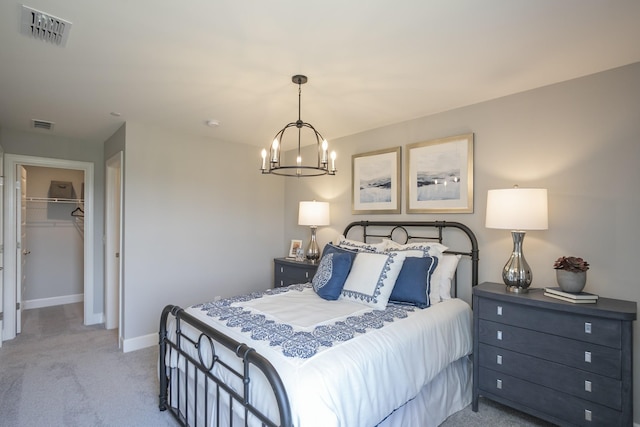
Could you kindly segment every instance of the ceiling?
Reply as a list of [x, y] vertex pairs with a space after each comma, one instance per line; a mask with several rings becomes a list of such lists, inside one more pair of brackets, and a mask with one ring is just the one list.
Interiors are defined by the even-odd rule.
[[[30, 0], [26, 5], [73, 23], [66, 46], [60, 47], [19, 33], [22, 3], [3, 0], [0, 4], [0, 128], [44, 133], [100, 144], [127, 121], [219, 141], [266, 146], [283, 125], [298, 118], [298, 87], [291, 82], [292, 74], [306, 74], [310, 81], [302, 87], [302, 119], [314, 125], [328, 140], [559, 82], [640, 61], [640, 0], [334, 0], [312, 1], [186, 0], [180, 1], [154, 0]], [[53, 131], [33, 130], [31, 119], [55, 122]], [[205, 125], [210, 118], [219, 122], [217, 128]]]

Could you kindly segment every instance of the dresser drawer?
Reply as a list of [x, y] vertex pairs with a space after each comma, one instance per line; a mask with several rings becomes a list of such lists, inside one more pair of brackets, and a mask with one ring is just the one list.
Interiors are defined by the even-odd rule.
[[617, 379], [621, 377], [622, 360], [621, 351], [617, 349], [539, 332], [486, 320], [479, 319], [478, 336], [479, 342], [506, 349], [587, 371], [600, 374]]
[[515, 326], [521, 327], [551, 334], [617, 348], [621, 348], [621, 332], [622, 328], [620, 320], [606, 319], [551, 310], [541, 310], [540, 308], [489, 299], [480, 299], [478, 309], [480, 318]]
[[292, 284], [306, 283], [312, 280], [318, 265], [304, 262], [297, 262], [281, 259], [276, 259], [274, 267], [274, 283], [275, 287], [288, 286]]
[[479, 344], [479, 365], [484, 367], [569, 394], [588, 401], [602, 404], [616, 410], [621, 410], [622, 400], [622, 385], [621, 381], [597, 374], [570, 367], [546, 360], [485, 344]]
[[622, 413], [613, 409], [591, 402], [536, 384], [490, 369], [483, 369], [479, 371], [478, 385], [481, 392], [489, 397], [495, 396], [518, 404], [537, 411], [542, 412], [572, 425], [604, 426], [603, 427], [619, 426], [623, 424]]
[[310, 272], [308, 268], [291, 266], [280, 266], [281, 270], [281, 277], [292, 280], [294, 280], [298, 283], [306, 283], [312, 279], [312, 272]]

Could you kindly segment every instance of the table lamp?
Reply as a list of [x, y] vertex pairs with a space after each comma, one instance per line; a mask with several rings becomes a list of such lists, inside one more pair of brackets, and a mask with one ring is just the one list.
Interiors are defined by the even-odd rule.
[[303, 225], [310, 226], [311, 230], [311, 238], [306, 253], [306, 258], [313, 263], [317, 262], [320, 256], [320, 251], [316, 239], [316, 230], [318, 226], [325, 226], [330, 224], [330, 210], [328, 202], [319, 202], [315, 201], [301, 201], [299, 204], [299, 217], [298, 224]]
[[487, 197], [486, 222], [485, 227], [490, 228], [512, 230], [513, 246], [512, 254], [502, 271], [502, 277], [508, 291], [518, 293], [526, 293], [532, 281], [532, 272], [522, 252], [522, 247], [526, 230], [544, 230], [548, 228], [548, 212], [547, 189], [528, 189], [515, 187], [508, 189], [489, 190]]

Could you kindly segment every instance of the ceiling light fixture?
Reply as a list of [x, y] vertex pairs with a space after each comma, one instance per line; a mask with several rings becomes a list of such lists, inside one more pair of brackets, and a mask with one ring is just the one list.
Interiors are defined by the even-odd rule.
[[[306, 83], [308, 79], [303, 75], [294, 75], [291, 81], [299, 86], [298, 120], [288, 124], [276, 134], [269, 150], [265, 149], [262, 150], [262, 163], [261, 170], [263, 174], [273, 174], [277, 175], [298, 177], [328, 175], [335, 175], [337, 171], [335, 167], [335, 163], [336, 155], [335, 151], [331, 152], [331, 165], [329, 161], [328, 142], [322, 136], [312, 125], [301, 120], [301, 85]], [[286, 130], [295, 126], [298, 130], [298, 138], [296, 164], [292, 165], [288, 165], [282, 161], [281, 151], [283, 145], [282, 141]], [[317, 154], [317, 163], [303, 164], [302, 159], [301, 148], [302, 128], [309, 128], [313, 133], [312, 138], [315, 137], [315, 141]]]

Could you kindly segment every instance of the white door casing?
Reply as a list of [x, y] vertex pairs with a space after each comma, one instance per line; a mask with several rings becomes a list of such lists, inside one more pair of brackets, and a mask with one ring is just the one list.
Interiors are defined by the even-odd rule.
[[4, 189], [4, 175], [3, 177], [4, 153], [3, 149], [0, 145], [0, 347], [2, 347], [3, 335], [3, 318], [4, 314], [3, 297], [4, 293], [3, 286], [4, 253], [3, 236], [4, 232], [3, 227], [3, 206], [4, 198], [2, 193]]
[[118, 328], [119, 345], [121, 348], [124, 335], [123, 327], [122, 292], [122, 230], [121, 226], [122, 204], [122, 151], [107, 160], [106, 165], [106, 175], [105, 228], [105, 325], [106, 329]]
[[17, 240], [16, 248], [17, 252], [16, 257], [16, 275], [17, 279], [16, 290], [16, 299], [18, 304], [16, 306], [16, 334], [21, 333], [22, 325], [22, 313], [24, 305], [24, 296], [26, 292], [26, 269], [27, 255], [29, 254], [26, 235], [26, 223], [27, 215], [26, 211], [27, 189], [27, 170], [21, 165], [17, 165], [16, 174], [19, 178], [16, 182], [16, 208]]
[[3, 281], [9, 286], [4, 286], [3, 295], [4, 320], [3, 325], [3, 340], [14, 339], [16, 335], [16, 313], [17, 291], [16, 286], [18, 278], [16, 274], [18, 230], [16, 219], [16, 165], [25, 165], [56, 168], [83, 170], [85, 175], [84, 223], [84, 324], [88, 325], [102, 323], [103, 317], [102, 308], [95, 310], [94, 273], [94, 164], [87, 162], [7, 154], [4, 157], [4, 169], [6, 173], [4, 180], [4, 208], [5, 220], [3, 225], [4, 229], [4, 260]]

